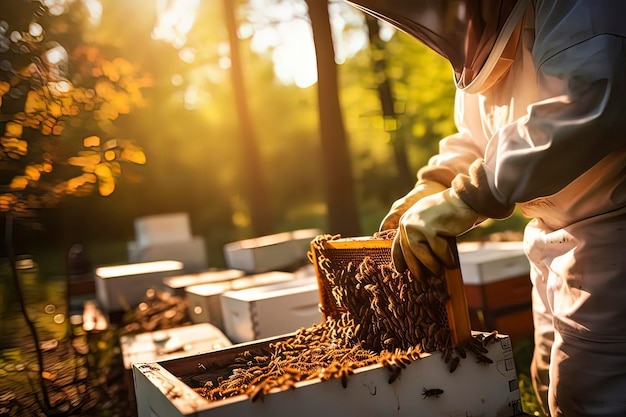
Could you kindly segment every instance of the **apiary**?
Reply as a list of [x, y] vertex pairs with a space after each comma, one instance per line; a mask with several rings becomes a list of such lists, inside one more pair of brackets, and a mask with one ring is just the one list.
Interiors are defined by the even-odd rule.
[[192, 323], [200, 323], [205, 322], [212, 323], [224, 331], [224, 323], [221, 304], [222, 302], [222, 294], [231, 290], [240, 290], [252, 287], [267, 285], [288, 281], [295, 279], [295, 273], [279, 271], [268, 272], [245, 276], [238, 278], [209, 283], [187, 286], [185, 290], [189, 313]]
[[308, 327], [315, 323], [319, 323], [322, 319], [319, 307], [319, 295], [316, 277], [310, 277], [273, 284], [248, 288], [240, 290], [231, 290], [224, 293], [221, 298], [222, 315], [224, 323], [224, 330], [227, 336], [235, 343], [247, 342], [288, 333], [301, 327]]
[[310, 243], [320, 232], [316, 229], [302, 229], [289, 232], [285, 232], [232, 242], [224, 245], [224, 253], [226, 262], [229, 268], [239, 269], [251, 274], [277, 270], [288, 271], [307, 263], [307, 254]]
[[397, 272], [390, 261], [391, 234], [380, 234], [373, 237], [343, 239], [339, 236], [320, 235], [311, 242], [309, 258], [315, 266], [321, 317], [319, 323], [283, 335], [242, 343], [212, 352], [174, 360], [133, 365], [133, 369], [139, 416], [221, 416], [240, 415], [271, 416], [296, 414], [306, 416], [332, 415], [403, 416], [513, 416], [522, 414], [519, 389], [510, 338], [497, 332], [474, 332], [470, 330], [462, 279], [458, 268], [433, 277], [426, 269], [415, 276], [409, 271]]

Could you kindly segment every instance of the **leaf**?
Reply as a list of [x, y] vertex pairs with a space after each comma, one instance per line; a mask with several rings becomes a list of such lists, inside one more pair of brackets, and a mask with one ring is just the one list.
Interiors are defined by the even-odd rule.
[[100, 137], [93, 135], [83, 139], [83, 146], [87, 148], [100, 146]]
[[146, 157], [144, 152], [137, 148], [133, 147], [131, 148], [127, 148], [122, 151], [120, 158], [121, 160], [130, 162], [142, 165], [146, 163]]
[[29, 179], [34, 181], [38, 181], [41, 175], [41, 173], [39, 169], [34, 166], [30, 165], [25, 168], [25, 176]]
[[114, 85], [110, 82], [106, 80], [98, 80], [95, 86], [95, 90], [97, 95], [102, 98], [109, 99], [113, 98], [116, 93], [116, 89]]
[[64, 129], [64, 123], [52, 117], [48, 117], [42, 124], [41, 129], [42, 134], [47, 135], [59, 135]]
[[67, 184], [67, 188], [68, 192], [73, 193], [77, 191], [80, 188], [87, 184], [94, 184], [97, 182], [97, 178], [94, 174], [86, 173], [82, 175], [68, 180]]
[[28, 178], [20, 175], [21, 176], [15, 176], [9, 185], [10, 189], [19, 190], [24, 190], [28, 185]]
[[0, 196], [0, 212], [8, 212], [10, 209], [12, 205], [16, 200], [16, 197], [12, 194], [3, 194], [1, 195]]
[[25, 156], [28, 152], [28, 143], [24, 140], [13, 138], [2, 137], [0, 140], [0, 144], [5, 150], [5, 152], [14, 154], [17, 156]]
[[46, 111], [46, 103], [42, 96], [39, 92], [31, 90], [28, 93], [24, 108], [25, 113], [41, 113]]
[[107, 161], [111, 161], [115, 160], [116, 156], [116, 152], [113, 150], [109, 150], [104, 153], [104, 159]]
[[94, 153], [90, 155], [79, 156], [73, 157], [68, 158], [68, 162], [70, 165], [82, 167], [86, 170], [87, 168], [91, 171], [94, 171], [96, 166], [101, 162], [101, 157], [99, 153]]
[[115, 187], [115, 183], [113, 175], [111, 170], [108, 164], [104, 163], [99, 163], [95, 168], [94, 172], [98, 178], [98, 190], [100, 195], [104, 196], [108, 196], [113, 193]]
[[14, 138], [18, 138], [22, 137], [23, 131], [23, 127], [21, 124], [10, 121], [6, 123], [5, 130], [5, 136], [8, 137]]
[[0, 97], [10, 90], [10, 85], [8, 82], [4, 81], [0, 81]]

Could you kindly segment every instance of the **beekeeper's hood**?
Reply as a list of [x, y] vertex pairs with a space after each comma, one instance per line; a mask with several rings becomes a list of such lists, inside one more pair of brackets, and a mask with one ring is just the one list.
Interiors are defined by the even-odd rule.
[[397, 28], [416, 38], [450, 61], [454, 70], [457, 87], [471, 93], [483, 91], [490, 87], [508, 70], [514, 57], [519, 38], [521, 20], [530, 0], [346, 0], [365, 12], [388, 22]]

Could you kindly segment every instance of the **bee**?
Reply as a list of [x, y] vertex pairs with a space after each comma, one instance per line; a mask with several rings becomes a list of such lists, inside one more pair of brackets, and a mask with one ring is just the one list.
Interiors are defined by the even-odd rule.
[[422, 394], [424, 399], [431, 397], [440, 397], [438, 396], [442, 394], [445, 392], [441, 389], [437, 388], [433, 388], [429, 389], [423, 388]]
[[463, 346], [459, 344], [460, 345], [456, 345], [455, 348], [456, 352], [458, 353], [461, 358], [466, 358], [466, 352]]
[[495, 342], [495, 339], [498, 334], [498, 332], [499, 331], [495, 330], [494, 331], [484, 337], [482, 341], [482, 345], [485, 346], [489, 343], [491, 342]]
[[493, 363], [493, 360], [486, 356], [482, 354], [476, 354], [477, 362], [475, 363], [480, 363], [489, 364]]
[[456, 370], [460, 362], [460, 358], [457, 356], [451, 359], [450, 365], [449, 372], [452, 373]]
[[391, 384], [396, 381], [399, 376], [400, 376], [402, 369], [402, 368], [398, 366], [394, 366], [390, 376], [388, 380], [388, 383]]

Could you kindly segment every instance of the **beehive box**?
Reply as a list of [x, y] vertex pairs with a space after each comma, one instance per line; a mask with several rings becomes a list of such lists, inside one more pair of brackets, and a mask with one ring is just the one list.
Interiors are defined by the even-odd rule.
[[484, 243], [466, 242], [459, 245], [459, 257], [464, 284], [475, 285], [484, 285], [516, 277], [523, 276], [528, 277], [530, 272], [530, 264], [524, 252], [522, 242], [490, 242]]
[[165, 278], [163, 281], [166, 287], [175, 295], [184, 296], [185, 294], [185, 288], [196, 285], [228, 281], [243, 277], [245, 275], [244, 271], [232, 269], [226, 269], [224, 270], [211, 270], [197, 273], [173, 276]]
[[186, 240], [176, 240], [169, 242], [162, 242], [143, 245], [136, 241], [128, 242], [127, 244], [128, 262], [135, 263], [158, 261], [166, 259], [176, 260], [183, 263], [185, 273], [196, 273], [206, 270], [208, 266], [208, 262], [204, 237], [200, 236], [194, 236]]
[[230, 290], [239, 290], [257, 286], [268, 285], [295, 279], [295, 275], [289, 272], [275, 271], [245, 276], [239, 278], [210, 283], [189, 286], [185, 288], [185, 292], [191, 321], [194, 323], [209, 322], [224, 330], [224, 322], [222, 313], [221, 300], [222, 294]]
[[493, 242], [481, 243], [467, 242], [459, 245], [459, 255], [472, 327], [476, 330], [486, 330], [497, 329], [509, 335], [513, 341], [532, 338], [533, 330], [530, 270], [530, 264], [524, 253], [522, 242]]
[[152, 362], [207, 352], [230, 346], [232, 342], [215, 326], [208, 323], [200, 323], [151, 332], [146, 332], [133, 335], [127, 335], [120, 337], [120, 344], [124, 368], [130, 370], [134, 362]]
[[224, 253], [226, 262], [229, 268], [242, 270], [250, 274], [278, 270], [291, 270], [306, 263], [309, 244], [320, 232], [316, 229], [302, 229], [294, 231], [280, 233], [232, 242], [224, 245]]
[[302, 327], [308, 327], [315, 323], [319, 323], [322, 318], [319, 306], [319, 294], [316, 277], [310, 277], [270, 285], [258, 286], [240, 290], [230, 290], [221, 295], [222, 316], [226, 335], [235, 343], [247, 342], [292, 332]]
[[181, 242], [189, 241], [192, 237], [191, 227], [188, 213], [183, 212], [171, 213], [150, 215], [141, 217], [135, 219], [134, 224], [137, 245], [141, 247], [164, 243]]
[[378, 363], [357, 369], [344, 381], [338, 378], [325, 379], [315, 378], [298, 382], [291, 388], [276, 388], [255, 402], [244, 394], [217, 401], [209, 401], [197, 393], [186, 381], [192, 381], [194, 375], [213, 366], [227, 366], [245, 351], [267, 349], [271, 344], [284, 340], [287, 336], [246, 343], [204, 354], [167, 361], [133, 364], [134, 383], [139, 417], [216, 417], [247, 416], [268, 417], [296, 415], [300, 417], [339, 416], [369, 416], [373, 417], [404, 416], [457, 416], [461, 417], [472, 416], [506, 417], [522, 415], [519, 387], [510, 340], [507, 336], [498, 335], [494, 343], [487, 344], [487, 354], [493, 363], [478, 363], [469, 356], [461, 361], [454, 373], [450, 372], [440, 353], [426, 354], [421, 359], [411, 362], [393, 378], [395, 372]]
[[162, 280], [166, 277], [180, 274], [183, 269], [183, 263], [170, 260], [100, 267], [95, 269], [95, 285], [97, 301], [104, 312], [108, 314], [126, 311], [135, 307], [145, 298], [146, 292], [150, 287], [161, 290], [166, 290]]

